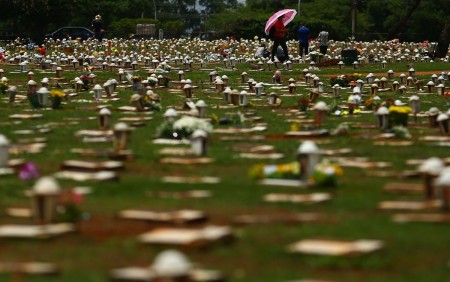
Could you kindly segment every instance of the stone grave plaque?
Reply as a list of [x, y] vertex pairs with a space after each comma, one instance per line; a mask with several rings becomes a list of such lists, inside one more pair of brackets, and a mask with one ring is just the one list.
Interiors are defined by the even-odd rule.
[[338, 256], [357, 255], [371, 253], [378, 250], [382, 249], [384, 245], [382, 241], [376, 240], [366, 240], [344, 241], [340, 240], [320, 239], [304, 239], [288, 246], [287, 248], [288, 252], [294, 253], [298, 253], [310, 255]]

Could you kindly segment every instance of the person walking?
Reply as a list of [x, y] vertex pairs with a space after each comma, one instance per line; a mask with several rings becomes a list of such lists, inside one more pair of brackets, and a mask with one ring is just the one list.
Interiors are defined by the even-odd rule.
[[325, 32], [325, 27], [322, 27], [322, 31], [319, 33], [318, 38], [320, 53], [324, 55], [327, 53], [328, 45], [328, 36], [329, 34], [326, 30]]
[[310, 31], [308, 27], [306, 27], [306, 23], [302, 23], [302, 26], [298, 29], [297, 34], [298, 32], [299, 51], [300, 58], [301, 57], [303, 57], [303, 53], [306, 57], [308, 55], [309, 47], [309, 39]]
[[285, 57], [280, 60], [282, 62], [289, 59], [288, 54], [288, 50], [285, 37], [287, 30], [283, 22], [284, 15], [281, 15], [277, 20], [271, 29], [269, 34], [272, 38], [274, 42], [272, 47], [271, 54], [271, 58], [273, 62], [275, 57], [277, 53], [278, 46], [281, 46], [283, 50], [284, 56]]
[[92, 27], [94, 34], [94, 36], [97, 40], [102, 41], [103, 39], [104, 34], [104, 30], [101, 18], [101, 16], [97, 14], [92, 22]]

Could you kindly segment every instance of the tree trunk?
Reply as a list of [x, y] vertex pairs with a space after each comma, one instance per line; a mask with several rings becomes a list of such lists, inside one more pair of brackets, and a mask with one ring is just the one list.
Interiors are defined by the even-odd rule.
[[387, 39], [391, 39], [397, 35], [401, 30], [403, 30], [413, 13], [421, 3], [421, 0], [415, 0], [409, 8], [405, 15], [399, 20], [397, 24], [389, 33], [387, 37]]
[[450, 17], [447, 17], [446, 21], [442, 30], [439, 37], [438, 44], [434, 57], [440, 58], [444, 58], [447, 54], [450, 42]]

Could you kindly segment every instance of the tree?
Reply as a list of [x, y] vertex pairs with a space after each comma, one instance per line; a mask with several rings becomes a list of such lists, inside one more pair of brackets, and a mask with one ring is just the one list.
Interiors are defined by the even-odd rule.
[[222, 12], [226, 10], [231, 11], [231, 10], [235, 10], [238, 6], [238, 4], [237, 0], [222, 0], [224, 1], [216, 0], [199, 0], [199, 3], [202, 8], [203, 6], [204, 13], [209, 16], [210, 15]]
[[450, 43], [450, 17], [447, 17], [446, 21], [444, 25], [439, 38], [438, 43], [437, 49], [435, 53], [435, 57], [442, 58], [443, 58], [447, 55]]
[[404, 16], [399, 19], [397, 23], [394, 27], [389, 33], [387, 37], [388, 39], [391, 38], [392, 38], [397, 35], [400, 31], [404, 29], [408, 21], [411, 17], [414, 12], [419, 6], [421, 2], [421, 0], [414, 0], [412, 4], [408, 7], [407, 11]]

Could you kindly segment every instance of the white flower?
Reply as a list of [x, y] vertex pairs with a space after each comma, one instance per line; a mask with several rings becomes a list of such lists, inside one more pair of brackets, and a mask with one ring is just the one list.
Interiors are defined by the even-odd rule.
[[183, 116], [183, 117], [174, 122], [173, 127], [174, 130], [185, 130], [193, 132], [194, 131], [198, 129], [201, 129], [207, 132], [211, 132], [213, 128], [211, 124], [205, 120], [194, 117], [187, 116]]

